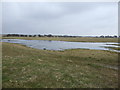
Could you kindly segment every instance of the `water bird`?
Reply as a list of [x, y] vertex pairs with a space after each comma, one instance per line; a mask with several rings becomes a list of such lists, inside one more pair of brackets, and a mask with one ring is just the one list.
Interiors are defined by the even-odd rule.
[[43, 50], [46, 50], [46, 48], [43, 48]]

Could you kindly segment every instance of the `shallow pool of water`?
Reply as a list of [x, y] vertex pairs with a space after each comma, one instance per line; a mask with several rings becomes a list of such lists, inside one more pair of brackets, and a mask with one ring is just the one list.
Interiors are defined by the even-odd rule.
[[12, 43], [16, 43], [28, 46], [29, 47], [35, 48], [37, 49], [41, 49], [54, 50], [58, 50], [73, 49], [79, 49], [77, 48], [84, 49], [89, 49], [104, 50], [109, 50], [119, 52], [118, 50], [114, 50], [107, 48], [104, 47], [118, 47], [120, 46], [110, 45], [106, 45], [109, 44], [117, 44], [119, 43], [107, 42], [75, 42], [61, 41], [57, 41], [43, 40], [30, 40], [16, 39], [4, 39], [0, 40], [0, 41], [5, 42]]

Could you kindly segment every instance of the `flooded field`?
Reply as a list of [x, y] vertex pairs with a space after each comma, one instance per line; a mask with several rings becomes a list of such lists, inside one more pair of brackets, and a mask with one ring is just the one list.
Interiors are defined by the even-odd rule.
[[120, 46], [115, 45], [119, 43], [111, 42], [75, 42], [61, 41], [44, 40], [30, 40], [16, 39], [3, 39], [0, 41], [5, 42], [12, 43], [16, 43], [28, 46], [29, 47], [35, 48], [38, 49], [53, 50], [58, 50], [73, 49], [90, 49], [103, 50], [107, 50], [119, 52], [119, 50], [114, 50], [110, 48], [105, 48], [108, 47], [114, 47], [112, 48], [116, 47], [114, 48], [120, 47]]

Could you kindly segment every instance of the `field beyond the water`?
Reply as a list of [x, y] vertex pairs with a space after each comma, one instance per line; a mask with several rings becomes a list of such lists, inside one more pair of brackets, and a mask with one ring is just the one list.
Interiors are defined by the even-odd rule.
[[[117, 88], [118, 86], [118, 71], [117, 67], [118, 63], [118, 53], [116, 52], [107, 51], [99, 50], [79, 49], [75, 49], [60, 51], [40, 50], [35, 49], [27, 47], [23, 45], [7, 43], [2, 43], [2, 66], [3, 64], [2, 70], [3, 68], [2, 76], [3, 82], [2, 80], [3, 88]], [[91, 38], [89, 41], [93, 41]], [[102, 40], [97, 40], [100, 41]], [[111, 39], [110, 42], [112, 41]]]
[[103, 38], [89, 37], [74, 37], [76, 38], [72, 37], [1, 37], [4, 39], [21, 39], [34, 40], [52, 40], [61, 41], [65, 41], [78, 42], [118, 42], [118, 38]]

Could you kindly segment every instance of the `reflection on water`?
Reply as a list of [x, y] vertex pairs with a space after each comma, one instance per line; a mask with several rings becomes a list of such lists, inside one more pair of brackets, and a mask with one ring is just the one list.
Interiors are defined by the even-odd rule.
[[[92, 42], [72, 42], [62, 41], [58, 41], [44, 40], [29, 40], [15, 39], [2, 39], [1, 41], [3, 42], [16, 43], [28, 46], [29, 47], [35, 48], [38, 49], [42, 49], [47, 50], [45, 49], [50, 50], [58, 50], [71, 49], [75, 49], [80, 48], [85, 49], [89, 49], [104, 50], [112, 50], [108, 48], [104, 48], [107, 46], [108, 47], [118, 47], [120, 46], [112, 45], [106, 45], [109, 44], [117, 44], [119, 43], [105, 42], [98, 42], [100, 43], [96, 42], [98, 43], [94, 42], [96, 43]], [[118, 50], [113, 50], [116, 51]]]

